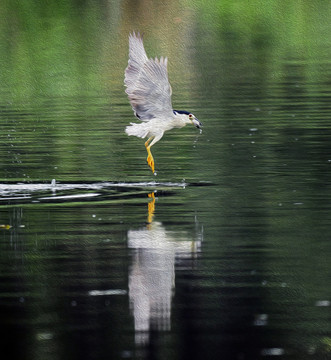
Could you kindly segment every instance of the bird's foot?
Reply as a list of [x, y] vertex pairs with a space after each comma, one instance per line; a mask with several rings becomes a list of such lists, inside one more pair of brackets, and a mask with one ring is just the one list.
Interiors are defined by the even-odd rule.
[[149, 154], [147, 158], [147, 162], [153, 173], [154, 173], [154, 167], [155, 165], [153, 156], [150, 154]]

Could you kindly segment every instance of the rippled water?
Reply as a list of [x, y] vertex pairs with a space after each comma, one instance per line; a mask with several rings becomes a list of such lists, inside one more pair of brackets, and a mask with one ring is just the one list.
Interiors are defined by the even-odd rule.
[[[42, 72], [38, 76], [23, 62], [21, 67], [5, 61], [0, 107], [1, 155], [0, 178], [0, 309], [2, 350], [13, 359], [248, 359], [270, 358], [299, 359], [329, 359], [331, 352], [330, 301], [331, 168], [330, 85], [331, 66], [327, 56], [322, 50], [312, 59], [295, 48], [290, 55], [272, 38], [258, 38], [261, 28], [256, 28], [255, 51], [240, 44], [245, 38], [238, 28], [211, 30], [209, 22], [191, 9], [197, 27], [185, 37], [166, 35], [161, 31], [146, 32], [145, 39], [151, 55], [169, 53], [169, 71], [174, 93], [174, 107], [192, 111], [204, 124], [202, 134], [191, 126], [170, 132], [153, 147], [157, 176], [153, 176], [146, 163], [146, 152], [142, 140], [126, 136], [123, 129], [134, 118], [124, 92], [122, 81], [127, 59], [127, 35], [112, 40], [113, 28], [91, 21], [86, 49], [84, 36], [79, 38], [80, 50], [68, 41], [68, 61], [63, 64], [53, 57], [55, 69], [39, 59], [48, 59], [42, 47], [35, 47], [36, 32], [29, 38], [31, 62]], [[52, 17], [51, 34], [60, 32], [64, 25]], [[122, 6], [127, 23], [134, 10]], [[188, 27], [188, 22], [177, 15], [174, 22]], [[38, 38], [48, 50], [46, 39], [47, 30]], [[174, 51], [175, 44], [181, 44], [186, 51]], [[112, 25], [117, 16], [105, 13]], [[76, 50], [87, 56], [74, 58]], [[135, 9], [142, 20], [144, 11]], [[20, 49], [19, 36], [14, 44]]]

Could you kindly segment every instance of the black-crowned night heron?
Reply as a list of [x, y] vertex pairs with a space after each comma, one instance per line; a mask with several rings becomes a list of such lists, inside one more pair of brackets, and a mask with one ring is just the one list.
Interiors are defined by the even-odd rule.
[[171, 102], [171, 98], [172, 90], [168, 79], [167, 66], [167, 58], [153, 59], [148, 59], [144, 47], [142, 38], [140, 34], [131, 33], [129, 37], [129, 58], [128, 65], [125, 71], [125, 80], [126, 92], [136, 117], [143, 122], [139, 123], [133, 123], [125, 128], [126, 134], [142, 138], [149, 137], [145, 144], [148, 155], [147, 162], [154, 174], [154, 160], [151, 151], [151, 147], [162, 138], [164, 132], [176, 128], [181, 128], [188, 124], [192, 124], [199, 128], [203, 127], [201, 123], [192, 113], [185, 111], [173, 110]]

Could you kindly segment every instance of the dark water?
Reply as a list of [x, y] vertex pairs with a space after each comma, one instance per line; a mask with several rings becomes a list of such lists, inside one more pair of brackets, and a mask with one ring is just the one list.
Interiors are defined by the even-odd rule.
[[[3, 5], [3, 11], [14, 20], [1, 27], [7, 37], [1, 37], [2, 75], [0, 111], [0, 277], [1, 349], [12, 359], [322, 359], [331, 358], [330, 296], [331, 170], [331, 86], [330, 37], [320, 34], [331, 34], [327, 8], [320, 6], [272, 12], [276, 5], [273, 1], [241, 18], [237, 8], [209, 8], [212, 3], [195, 1], [195, 7], [178, 8], [176, 4], [134, 7], [125, 2], [118, 7], [113, 4], [80, 5], [78, 13], [35, 5], [34, 12], [15, 12], [15, 6]], [[191, 127], [169, 132], [153, 149], [158, 176], [153, 176], [147, 166], [143, 140], [125, 136], [124, 127], [134, 119], [123, 89], [123, 73], [127, 60], [127, 35], [132, 28], [145, 30], [146, 46], [151, 56], [168, 54], [170, 79], [173, 86], [175, 108], [192, 111], [204, 124], [202, 133]]]

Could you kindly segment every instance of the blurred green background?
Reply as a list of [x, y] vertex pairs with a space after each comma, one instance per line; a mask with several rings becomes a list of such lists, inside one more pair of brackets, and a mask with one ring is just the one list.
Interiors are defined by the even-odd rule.
[[[140, 170], [129, 167], [139, 160], [143, 165], [145, 155], [142, 145], [123, 133], [125, 126], [134, 119], [124, 91], [123, 78], [128, 56], [128, 34], [134, 30], [144, 33], [146, 51], [149, 56], [169, 56], [169, 76], [173, 89], [174, 108], [187, 109], [195, 113], [206, 126], [206, 135], [213, 136], [221, 126], [228, 127], [230, 117], [250, 116], [247, 111], [252, 108], [274, 111], [273, 126], [289, 126], [277, 110], [295, 107], [302, 112], [314, 112], [318, 125], [313, 121], [301, 121], [299, 126], [303, 128], [321, 127], [329, 114], [327, 106], [330, 94], [331, 25], [330, 21], [331, 3], [323, 1], [166, 1], [63, 1], [5, 0], [0, 2], [0, 116], [1, 136], [0, 153], [3, 162], [0, 171], [1, 180], [18, 180], [22, 179], [47, 180], [52, 178], [71, 180], [79, 173], [79, 178], [94, 180], [125, 178]], [[134, 143], [134, 149], [141, 149], [141, 153], [129, 163], [132, 150], [126, 148], [128, 142]], [[203, 160], [212, 152], [212, 148], [204, 147]], [[255, 114], [261, 124], [264, 120], [260, 114]], [[190, 176], [183, 172], [179, 177]]]

